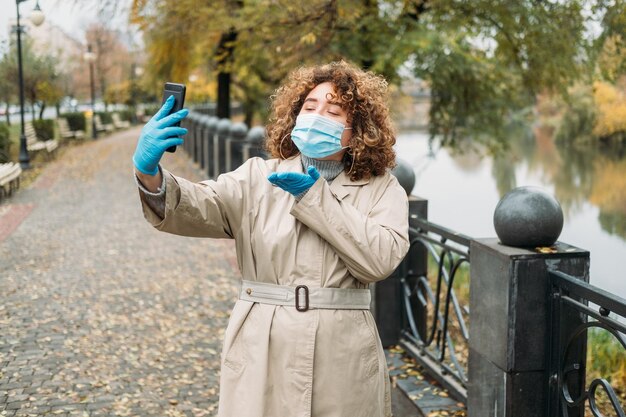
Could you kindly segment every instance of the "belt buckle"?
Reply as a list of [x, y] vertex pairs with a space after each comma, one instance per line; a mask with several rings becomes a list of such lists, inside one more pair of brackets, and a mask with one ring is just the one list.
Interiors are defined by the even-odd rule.
[[[308, 310], [309, 308], [309, 290], [307, 286], [305, 285], [298, 285], [295, 289], [295, 306], [296, 310], [300, 312], [304, 312]], [[304, 304], [303, 307], [300, 303], [301, 291], [299, 290], [305, 290], [303, 291], [304, 295]]]

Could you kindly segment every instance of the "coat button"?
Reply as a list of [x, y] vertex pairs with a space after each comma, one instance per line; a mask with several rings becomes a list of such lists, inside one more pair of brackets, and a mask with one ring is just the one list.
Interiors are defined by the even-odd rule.
[[251, 296], [252, 290], [251, 288], [247, 288], [246, 291], [246, 292], [249, 296], [250, 294]]

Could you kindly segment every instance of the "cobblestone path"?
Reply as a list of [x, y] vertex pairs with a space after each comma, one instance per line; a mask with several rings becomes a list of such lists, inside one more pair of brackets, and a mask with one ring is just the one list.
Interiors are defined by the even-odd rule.
[[[142, 416], [161, 417], [214, 416], [217, 411], [220, 349], [229, 314], [236, 297], [239, 274], [236, 264], [234, 241], [185, 238], [157, 232], [143, 218], [132, 174], [131, 157], [140, 128], [134, 128], [99, 140], [64, 149], [43, 171], [33, 184], [0, 203], [0, 416]], [[164, 166], [191, 181], [205, 178], [192, 165], [183, 151], [164, 156]], [[395, 417], [415, 416], [415, 408], [405, 395], [393, 389], [393, 405]]]
[[[15, 194], [0, 205], [0, 416], [28, 415], [75, 416], [192, 416], [215, 415], [217, 409], [220, 347], [229, 312], [235, 299], [239, 273], [235, 266], [233, 241], [184, 238], [157, 232], [143, 218], [132, 174], [131, 157], [139, 130], [135, 128], [102, 139], [66, 149], [45, 168], [34, 184]], [[164, 165], [189, 179], [202, 179], [181, 151], [165, 156]]]

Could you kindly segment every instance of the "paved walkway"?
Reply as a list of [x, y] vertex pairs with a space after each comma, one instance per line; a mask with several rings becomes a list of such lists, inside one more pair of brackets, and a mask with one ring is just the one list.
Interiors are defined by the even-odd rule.
[[[0, 400], [0, 416], [27, 415], [136, 415], [155, 416], [214, 415], [218, 399], [219, 353], [224, 329], [235, 298], [238, 273], [235, 267], [234, 247], [231, 241], [184, 238], [157, 232], [142, 217], [136, 188], [132, 179], [131, 157], [139, 130], [135, 128], [101, 140], [68, 149], [47, 166], [32, 186], [21, 190], [0, 206]], [[166, 156], [165, 165], [189, 179], [201, 179], [182, 152]]]
[[[75, 416], [203, 416], [216, 414], [218, 397], [219, 353], [224, 330], [235, 299], [238, 279], [233, 241], [184, 238], [157, 232], [142, 217], [136, 188], [132, 179], [131, 156], [140, 129], [134, 128], [100, 140], [63, 150], [56, 160], [47, 165], [35, 183], [0, 204], [0, 416], [28, 415]], [[164, 165], [183, 176], [195, 180], [202, 179], [182, 151], [165, 156]], [[394, 393], [397, 415], [414, 414], [402, 394]]]

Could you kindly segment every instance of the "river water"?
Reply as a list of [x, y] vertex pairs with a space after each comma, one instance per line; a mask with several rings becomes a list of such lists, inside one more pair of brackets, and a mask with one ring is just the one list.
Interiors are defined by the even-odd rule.
[[496, 236], [493, 224], [493, 213], [498, 202], [505, 193], [518, 186], [538, 186], [555, 196], [562, 206], [564, 214], [564, 228], [558, 240], [591, 251], [591, 283], [626, 299], [626, 273], [623, 268], [626, 261], [626, 149], [581, 149], [558, 147], [549, 136], [540, 131], [526, 137], [514, 139], [506, 156], [495, 158], [476, 152], [457, 153], [443, 148], [429, 147], [429, 135], [422, 131], [404, 131], [398, 135], [396, 147], [397, 155], [412, 166], [416, 175], [416, 183], [412, 194], [429, 200], [429, 220], [474, 238]]

